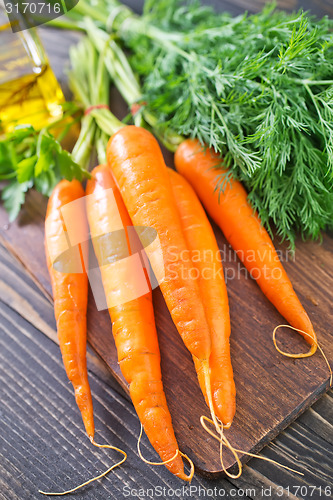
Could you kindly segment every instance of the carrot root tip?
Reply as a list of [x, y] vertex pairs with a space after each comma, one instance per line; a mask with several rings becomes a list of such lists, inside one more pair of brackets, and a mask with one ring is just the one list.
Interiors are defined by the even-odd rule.
[[[274, 329], [272, 336], [274, 345], [277, 351], [284, 356], [297, 359], [301, 358], [310, 357], [315, 353], [318, 347], [320, 352], [324, 359], [329, 371], [330, 375], [330, 387], [332, 386], [333, 378], [333, 374], [332, 369], [328, 360], [322, 348], [319, 344], [315, 336], [300, 329], [294, 327], [290, 325], [277, 325]], [[304, 336], [309, 337], [313, 342], [310, 349], [307, 353], [300, 353], [296, 354], [290, 353], [283, 351], [278, 347], [276, 338], [276, 334], [277, 330], [282, 327], [289, 328], [296, 331]]]
[[157, 465], [155, 466], [161, 465], [165, 465], [173, 461], [178, 455], [180, 453], [178, 449], [176, 451], [174, 455], [174, 456], [167, 460], [162, 462], [153, 462], [148, 460], [143, 457], [140, 447], [140, 444], [143, 432], [143, 427], [141, 423], [139, 438], [138, 439], [137, 446], [138, 454], [141, 460], [147, 464], [152, 465]]
[[183, 453], [179, 450], [179, 454], [189, 462], [190, 466], [190, 471], [189, 475], [185, 477], [185, 480], [189, 482], [191, 482], [193, 478], [195, 470], [193, 461], [187, 455]]
[[178, 449], [176, 451], [174, 455], [169, 459], [162, 462], [153, 462], [148, 460], [143, 457], [140, 447], [140, 444], [143, 432], [143, 425], [141, 424], [139, 437], [138, 439], [137, 446], [138, 454], [141, 460], [147, 464], [156, 466], [165, 465], [171, 462], [179, 455], [186, 459], [189, 463], [191, 468], [190, 471], [189, 475], [184, 478], [185, 480], [190, 481], [192, 480], [194, 473], [194, 465], [192, 461], [187, 455], [183, 453]]

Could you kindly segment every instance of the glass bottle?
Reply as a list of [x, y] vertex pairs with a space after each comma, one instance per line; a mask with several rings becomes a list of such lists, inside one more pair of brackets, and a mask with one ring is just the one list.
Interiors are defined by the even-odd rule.
[[10, 23], [0, 25], [0, 135], [13, 129], [18, 124], [32, 124], [36, 129], [40, 129], [61, 116], [62, 110], [61, 103], [65, 100], [62, 91], [50, 66], [46, 55], [35, 28], [24, 29], [24, 19], [20, 18], [18, 22], [22, 31], [13, 32]]

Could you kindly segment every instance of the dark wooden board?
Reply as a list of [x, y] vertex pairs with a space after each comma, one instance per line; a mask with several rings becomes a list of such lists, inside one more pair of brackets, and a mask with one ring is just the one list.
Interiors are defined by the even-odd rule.
[[[219, 230], [215, 227], [220, 249], [227, 249], [225, 265], [228, 276], [240, 272], [240, 279], [228, 280], [232, 325], [232, 351], [238, 395], [238, 410], [233, 426], [229, 432], [230, 438], [234, 444], [246, 450], [258, 450], [323, 393], [328, 385], [328, 372], [321, 357], [317, 354], [311, 359], [294, 361], [281, 357], [274, 349], [271, 339], [272, 328], [283, 320], [265, 298], [252, 280], [245, 278], [245, 274], [227, 245]], [[204, 435], [198, 423], [200, 415], [207, 411], [199, 392], [195, 374], [190, 357], [183, 346], [173, 325], [159, 291], [154, 291], [154, 302], [161, 349], [163, 378], [177, 436], [182, 450], [189, 453], [200, 471], [212, 474], [220, 472], [217, 449], [214, 441]], [[333, 246], [332, 238], [325, 236], [323, 245], [298, 243], [295, 262], [286, 262], [285, 266], [301, 299], [312, 319], [323, 347], [332, 360], [332, 316], [331, 305]], [[43, 255], [43, 219], [45, 211], [45, 201], [37, 193], [31, 193], [24, 210], [16, 223], [7, 228], [7, 219], [4, 212], [0, 211], [0, 225], [3, 242], [20, 261], [46, 294], [50, 297], [50, 287]], [[126, 390], [126, 385], [119, 371], [107, 312], [97, 312], [90, 299], [88, 319], [90, 343], [110, 367], [118, 381]], [[296, 350], [304, 345], [297, 337], [287, 335], [285, 347]], [[240, 10], [244, 5], [240, 1], [233, 4]], [[254, 9], [258, 8], [262, 2], [254, 2]]]

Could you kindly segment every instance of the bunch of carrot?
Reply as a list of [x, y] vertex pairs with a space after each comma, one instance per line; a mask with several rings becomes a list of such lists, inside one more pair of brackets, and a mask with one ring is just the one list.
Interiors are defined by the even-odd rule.
[[[220, 158], [194, 141], [186, 140], [176, 151], [175, 164], [181, 175], [166, 167], [159, 145], [151, 133], [140, 127], [124, 126], [111, 137], [107, 147], [107, 164], [94, 168], [86, 189], [86, 211], [95, 252], [99, 263], [121, 370], [128, 383], [132, 400], [147, 436], [164, 463], [172, 473], [185, 480], [191, 480], [193, 472], [186, 476], [163, 389], [160, 366], [160, 356], [154, 318], [150, 285], [147, 273], [125, 265], [126, 257], [134, 256], [140, 246], [140, 241], [133, 244], [128, 231], [131, 225], [154, 228], [158, 238], [145, 249], [176, 327], [193, 358], [200, 386], [208, 404], [215, 427], [219, 431], [221, 424], [230, 425], [235, 413], [235, 389], [229, 346], [230, 324], [227, 291], [221, 273], [216, 272], [221, 265], [216, 240], [208, 219], [196, 195], [196, 191], [210, 214], [222, 228], [227, 238], [236, 250], [242, 250], [243, 263], [251, 270], [252, 261], [246, 259], [248, 249], [265, 250], [264, 259], [258, 257], [255, 266], [267, 270], [256, 278], [259, 285], [270, 300], [311, 345], [309, 355], [316, 351], [317, 341], [310, 321], [299, 301], [273, 247], [271, 240], [247, 202], [245, 189], [238, 182], [232, 181], [219, 198], [213, 187], [214, 167]], [[49, 201], [45, 230], [47, 260], [52, 283], [59, 340], [67, 375], [72, 383], [88, 436], [94, 442], [93, 406], [88, 380], [85, 354], [86, 340], [87, 277], [85, 268], [87, 250], [83, 244], [71, 249], [71, 259], [82, 264], [75, 272], [59, 272], [54, 264], [63, 250], [68, 237], [62, 211], [65, 205], [85, 195], [78, 181], [62, 181], [55, 189]], [[197, 250], [200, 256], [193, 265], [199, 270], [197, 279], [191, 278], [190, 263], [181, 256]], [[88, 239], [87, 216], [82, 212], [77, 221], [81, 232]], [[123, 230], [121, 241], [98, 237]], [[216, 259], [205, 260], [207, 248]], [[134, 292], [134, 298], [125, 300], [129, 289]], [[146, 291], [141, 293], [143, 277]], [[282, 272], [276, 277], [276, 268]]]
[[[120, 265], [133, 251], [128, 231], [131, 224], [156, 228], [163, 259], [155, 259], [153, 244], [146, 250], [157, 276], [163, 275], [160, 285], [173, 319], [183, 339], [193, 356], [201, 387], [209, 405], [223, 422], [231, 424], [235, 411], [235, 389], [230, 359], [229, 337], [230, 328], [227, 293], [221, 274], [211, 269], [212, 278], [207, 286], [206, 280], [193, 281], [189, 276], [190, 264], [182, 260], [182, 252], [200, 248], [202, 256], [208, 245], [217, 257], [218, 248], [210, 224], [195, 194], [183, 177], [166, 167], [157, 142], [148, 131], [135, 127], [124, 127], [110, 141], [107, 152], [109, 167], [103, 165], [94, 169], [86, 190], [86, 205], [91, 237], [100, 266], [121, 370], [129, 385], [132, 400], [148, 437], [165, 464], [172, 472], [183, 479], [191, 479], [193, 471], [186, 477], [174, 432], [162, 385], [159, 352], [149, 280], [145, 273], [147, 293], [126, 302], [126, 287], [133, 286], [133, 267]], [[63, 250], [63, 238], [66, 231], [61, 210], [66, 204], [84, 195], [79, 182], [62, 181], [55, 190], [49, 201], [45, 230], [48, 266], [52, 281], [59, 340], [67, 375], [73, 384], [77, 401], [89, 438], [93, 440], [94, 430], [92, 404], [85, 358], [87, 287], [87, 277], [84, 271], [84, 249], [79, 246], [77, 254], [70, 257], [83, 260], [82, 273], [60, 273], [53, 265]], [[121, 195], [113, 176], [119, 181], [126, 160], [121, 154], [136, 163], [135, 172], [147, 177], [149, 165], [155, 165], [159, 174], [157, 178], [153, 175], [149, 182], [155, 185], [147, 188], [144, 181], [134, 180], [136, 186], [142, 185], [142, 193], [135, 193], [134, 189], [128, 190], [129, 198]], [[177, 280], [171, 277], [171, 246], [177, 248], [179, 257], [176, 263]], [[110, 238], [97, 238], [102, 235], [111, 235], [123, 228], [124, 232], [121, 245]], [[135, 214], [134, 197], [143, 199], [147, 197], [142, 206], [148, 209]], [[82, 234], [87, 233], [85, 216], [82, 212]], [[117, 142], [128, 139], [128, 147], [118, 148]], [[132, 148], [137, 148], [148, 151], [146, 159]], [[134, 279], [134, 285], [141, 289], [140, 276]], [[212, 267], [222, 264], [217, 260], [208, 264]], [[206, 263], [202, 260], [196, 264], [200, 270]], [[172, 259], [172, 273], [175, 273], [175, 263]], [[129, 208], [128, 214], [123, 199]], [[207, 294], [207, 301], [202, 300]]]
[[[93, 406], [86, 367], [86, 316], [88, 287], [87, 270], [88, 250], [85, 242], [69, 249], [71, 237], [65, 215], [70, 202], [75, 204], [75, 229], [80, 235], [77, 241], [88, 242], [89, 227], [100, 270], [121, 370], [128, 384], [132, 400], [142, 425], [152, 445], [170, 471], [182, 479], [190, 481], [194, 473], [192, 461], [179, 450], [162, 384], [159, 349], [155, 323], [150, 282], [146, 269], [132, 265], [144, 245], [139, 236], [133, 239], [132, 225], [151, 228], [156, 232], [157, 238], [144, 248], [159, 284], [171, 316], [184, 343], [192, 355], [200, 387], [205, 398], [220, 442], [229, 445], [223, 434], [223, 426], [231, 425], [236, 409], [236, 394], [229, 346], [230, 326], [228, 298], [216, 239], [199, 198], [208, 212], [220, 227], [248, 270], [258, 269], [258, 275], [254, 277], [267, 297], [294, 328], [298, 330], [311, 347], [308, 353], [295, 356], [309, 356], [317, 350], [317, 340], [311, 322], [299, 301], [269, 237], [247, 200], [246, 190], [233, 178], [221, 193], [215, 191], [216, 165], [221, 163], [220, 157], [194, 140], [184, 140], [177, 148], [174, 161], [179, 174], [166, 166], [159, 146], [153, 135], [145, 129], [137, 126], [124, 126], [105, 107], [92, 106], [96, 129], [95, 134], [99, 139], [99, 155], [105, 164], [94, 169], [85, 191], [78, 181], [60, 181], [49, 200], [45, 228], [45, 243], [48, 267], [52, 284], [59, 342], [67, 375], [73, 385], [76, 399], [88, 436], [93, 444], [116, 449], [125, 456], [117, 465], [126, 460], [126, 453], [110, 445], [98, 445], [94, 441]], [[191, 463], [190, 475], [185, 475], [182, 456]], [[68, 267], [61, 269], [58, 262], [61, 255], [66, 255]], [[199, 256], [192, 263], [182, 257], [194, 253]], [[99, 75], [104, 61], [95, 57]], [[192, 278], [192, 265], [196, 269], [198, 278]], [[106, 147], [105, 136], [113, 133]]]

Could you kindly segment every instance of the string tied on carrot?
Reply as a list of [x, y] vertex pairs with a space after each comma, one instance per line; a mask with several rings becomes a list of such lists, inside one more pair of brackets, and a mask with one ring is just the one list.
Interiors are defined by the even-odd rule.
[[110, 110], [109, 106], [105, 104], [95, 104], [97, 105], [92, 105], [87, 108], [84, 113], [85, 116], [91, 113], [93, 110], [98, 109], [105, 109]]
[[[275, 327], [272, 336], [274, 345], [277, 351], [284, 356], [296, 359], [312, 356], [315, 352], [318, 347], [320, 352], [324, 359], [329, 371], [330, 375], [330, 386], [332, 386], [333, 376], [332, 369], [328, 360], [322, 348], [319, 344], [315, 336], [311, 335], [311, 334], [290, 325], [281, 324]], [[276, 333], [278, 329], [283, 327], [289, 328], [300, 333], [301, 334], [307, 337], [310, 337], [313, 342], [310, 349], [307, 353], [290, 353], [283, 351], [278, 347], [276, 337]]]
[[143, 102], [136, 102], [131, 105], [130, 110], [131, 113], [133, 117], [142, 109], [142, 107], [146, 105], [148, 103], [145, 101], [141, 101]]
[[94, 441], [94, 438], [91, 437], [90, 440], [93, 445], [99, 448], [105, 448], [112, 449], [122, 454], [123, 454], [123, 458], [118, 462], [114, 464], [105, 471], [97, 476], [92, 478], [77, 486], [69, 490], [61, 492], [46, 492], [39, 489], [39, 493], [48, 496], [63, 496], [72, 493], [93, 482], [105, 476], [114, 469], [122, 464], [126, 461], [127, 457], [127, 453], [119, 448], [111, 445], [105, 444], [99, 444]]
[[162, 462], [156, 462], [150, 461], [143, 457], [140, 446], [141, 441], [143, 432], [143, 426], [141, 422], [140, 431], [140, 432], [137, 444], [138, 455], [142, 461], [149, 465], [159, 466], [160, 465], [165, 465], [172, 462], [175, 458], [179, 455], [184, 458], [189, 462], [190, 466], [190, 472], [187, 478], [187, 479], [190, 483], [194, 475], [194, 465], [191, 459], [185, 454], [178, 449], [176, 451], [174, 455], [169, 459]]
[[[304, 475], [303, 473], [280, 463], [270, 458], [248, 452], [240, 449], [234, 448], [223, 434], [223, 441], [226, 446], [233, 452], [233, 454], [237, 453], [241, 453], [248, 456], [266, 461], [274, 464], [280, 467], [302, 476]], [[203, 416], [199, 419], [202, 426], [206, 431], [209, 434], [215, 439], [219, 441], [221, 446], [221, 441], [220, 437], [215, 434], [212, 430], [208, 428], [205, 422], [208, 422], [214, 425], [214, 422], [206, 416]], [[231, 475], [228, 471], [224, 470], [228, 476], [232, 478], [236, 478], [240, 476], [243, 469], [241, 468], [237, 475]], [[237, 461], [238, 465], [242, 467], [241, 463]]]

